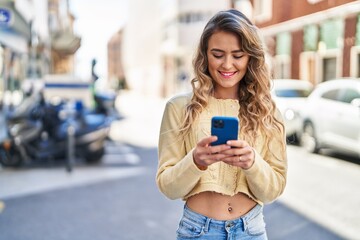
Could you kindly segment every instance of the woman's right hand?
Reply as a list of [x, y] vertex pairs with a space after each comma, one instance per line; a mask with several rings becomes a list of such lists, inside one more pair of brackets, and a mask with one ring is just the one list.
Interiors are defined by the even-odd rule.
[[229, 145], [223, 144], [224, 145], [211, 146], [211, 143], [216, 141], [218, 137], [214, 136], [209, 136], [211, 137], [206, 137], [200, 140], [197, 144], [193, 152], [193, 159], [198, 168], [202, 170], [206, 170], [208, 166], [216, 162], [219, 162], [224, 158], [229, 156], [222, 153], [221, 154], [222, 151], [227, 150], [231, 148]]

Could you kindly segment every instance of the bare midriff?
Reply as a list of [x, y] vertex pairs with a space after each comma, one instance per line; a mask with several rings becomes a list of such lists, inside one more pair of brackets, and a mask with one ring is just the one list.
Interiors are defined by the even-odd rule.
[[187, 206], [193, 211], [208, 217], [218, 220], [229, 220], [241, 217], [248, 212], [258, 204], [245, 194], [239, 193], [233, 196], [229, 196], [214, 192], [203, 192], [190, 197], [186, 201]]

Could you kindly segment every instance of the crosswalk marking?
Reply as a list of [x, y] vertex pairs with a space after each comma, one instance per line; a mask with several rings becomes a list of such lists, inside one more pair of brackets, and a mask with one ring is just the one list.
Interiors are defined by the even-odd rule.
[[132, 153], [129, 153], [125, 154], [107, 154], [103, 157], [102, 162], [103, 165], [119, 165], [123, 164], [136, 165], [140, 163], [140, 157], [136, 154]]

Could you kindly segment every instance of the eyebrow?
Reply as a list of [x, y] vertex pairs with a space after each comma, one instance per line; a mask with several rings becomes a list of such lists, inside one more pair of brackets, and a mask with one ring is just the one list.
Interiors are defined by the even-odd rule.
[[[220, 52], [224, 53], [226, 51], [219, 49], [214, 48], [209, 51], [214, 52]], [[239, 50], [236, 50], [232, 51], [232, 53], [242, 53], [245, 51]]]

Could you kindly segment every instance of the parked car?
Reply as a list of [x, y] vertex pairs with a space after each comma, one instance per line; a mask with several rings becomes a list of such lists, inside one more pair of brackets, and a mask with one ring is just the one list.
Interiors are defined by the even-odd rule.
[[273, 98], [276, 104], [283, 116], [286, 132], [287, 138], [292, 142], [298, 142], [299, 139], [302, 132], [302, 118], [301, 116], [303, 107], [306, 99], [313, 89], [313, 85], [309, 81], [294, 79], [274, 79], [273, 82], [272, 92]]
[[327, 81], [317, 85], [306, 101], [306, 105], [304, 115], [303, 128], [304, 132], [301, 140], [302, 144], [309, 152], [316, 153], [322, 148], [328, 148], [346, 153], [357, 154], [360, 156], [360, 79], [346, 78]]

